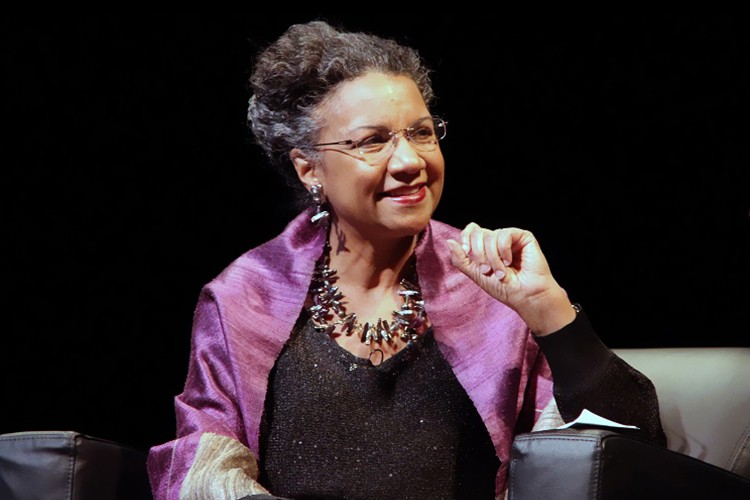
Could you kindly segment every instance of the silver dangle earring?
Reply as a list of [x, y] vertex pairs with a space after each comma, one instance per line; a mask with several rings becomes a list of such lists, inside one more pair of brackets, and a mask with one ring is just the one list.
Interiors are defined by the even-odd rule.
[[311, 223], [316, 226], [320, 226], [326, 224], [331, 214], [326, 209], [322, 208], [326, 201], [323, 192], [323, 188], [321, 184], [313, 184], [310, 189], [310, 193], [315, 204], [315, 209], [316, 211], [310, 219]]

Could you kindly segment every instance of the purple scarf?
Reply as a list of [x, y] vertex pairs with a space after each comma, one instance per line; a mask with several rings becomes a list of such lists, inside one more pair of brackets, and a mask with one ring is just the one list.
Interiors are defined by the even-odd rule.
[[[178, 439], [152, 448], [149, 458], [149, 471], [158, 499], [170, 485], [170, 491], [179, 491], [180, 485], [192, 463], [201, 433], [211, 432], [237, 439], [258, 456], [259, 430], [270, 372], [291, 332], [305, 301], [315, 264], [322, 253], [326, 232], [309, 224], [309, 213], [305, 212], [294, 219], [279, 236], [241, 256], [205, 287], [200, 296], [194, 322], [191, 360], [184, 392], [175, 399]], [[521, 413], [528, 415], [543, 408], [552, 397], [552, 382], [548, 367], [527, 327], [516, 313], [487, 294], [452, 265], [446, 239], [459, 239], [459, 229], [431, 220], [415, 248], [418, 275], [427, 313], [440, 349], [475, 405], [488, 430], [501, 463], [496, 482], [498, 494], [504, 489], [513, 433], [531, 429], [515, 429]]]

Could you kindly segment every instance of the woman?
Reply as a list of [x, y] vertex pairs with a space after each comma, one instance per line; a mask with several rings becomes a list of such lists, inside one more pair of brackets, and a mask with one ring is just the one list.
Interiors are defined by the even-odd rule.
[[255, 137], [274, 163], [283, 167], [311, 206], [303, 211], [280, 236], [243, 255], [203, 289], [195, 315], [191, 360], [184, 393], [177, 397], [178, 439], [153, 448], [148, 463], [156, 498], [237, 498], [264, 494], [290, 498], [492, 498], [504, 491], [512, 436], [544, 424], [543, 412], [571, 420], [584, 408], [622, 423], [640, 426], [645, 437], [663, 443], [655, 394], [649, 381], [616, 357], [597, 339], [580, 308], [574, 306], [554, 279], [533, 234], [515, 227], [492, 231], [471, 224], [461, 231], [430, 219], [442, 194], [445, 164], [438, 142], [445, 136], [447, 124], [429, 111], [432, 94], [428, 72], [414, 50], [374, 36], [339, 31], [321, 21], [294, 26], [259, 56], [251, 82], [253, 91], [248, 114]]

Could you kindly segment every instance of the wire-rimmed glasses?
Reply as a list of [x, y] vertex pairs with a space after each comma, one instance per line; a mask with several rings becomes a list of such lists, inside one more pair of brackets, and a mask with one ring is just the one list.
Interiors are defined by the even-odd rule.
[[447, 132], [447, 122], [439, 117], [426, 117], [419, 120], [410, 126], [403, 129], [392, 131], [378, 127], [365, 127], [369, 134], [361, 139], [352, 139], [315, 144], [312, 147], [347, 146], [343, 149], [330, 149], [357, 157], [372, 165], [379, 165], [393, 153], [396, 143], [396, 137], [403, 132], [404, 136], [416, 151], [423, 152], [430, 152], [435, 150], [439, 141], [445, 137]]

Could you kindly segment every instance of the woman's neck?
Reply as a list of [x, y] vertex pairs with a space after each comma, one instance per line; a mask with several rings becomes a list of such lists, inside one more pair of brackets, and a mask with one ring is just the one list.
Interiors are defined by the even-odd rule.
[[[329, 233], [330, 251], [328, 255], [328, 266], [336, 272], [336, 285], [343, 296], [344, 314], [355, 314], [358, 328], [363, 329], [365, 325], [380, 325], [382, 320], [391, 322], [395, 311], [400, 310], [406, 299], [398, 294], [401, 289], [400, 282], [411, 257], [417, 240], [417, 236], [388, 239], [372, 239], [351, 230], [344, 230], [334, 218]], [[367, 344], [362, 341], [362, 329], [355, 336], [345, 332], [343, 323], [339, 323], [331, 337], [343, 348], [362, 359], [371, 359], [374, 350], [380, 353], [380, 361], [387, 359], [403, 348], [407, 341], [396, 335], [389, 341], [377, 341]], [[419, 328], [419, 333], [423, 332], [427, 322]]]
[[337, 271], [338, 275], [346, 280], [347, 284], [363, 291], [387, 290], [397, 287], [402, 277], [402, 272], [413, 252], [417, 237], [411, 236], [388, 239], [377, 239], [365, 238], [353, 231], [345, 231], [334, 221], [331, 227], [329, 238], [331, 248], [330, 255], [330, 266]]

